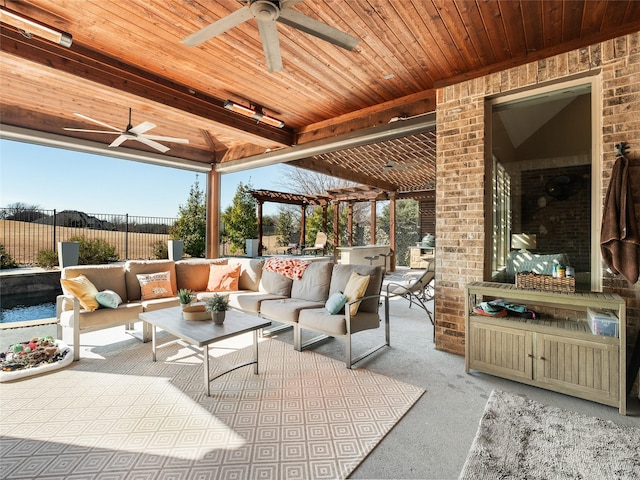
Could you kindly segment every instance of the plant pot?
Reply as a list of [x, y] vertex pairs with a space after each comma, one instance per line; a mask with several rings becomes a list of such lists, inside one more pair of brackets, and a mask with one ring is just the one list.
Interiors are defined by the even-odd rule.
[[168, 240], [168, 256], [169, 260], [177, 261], [183, 259], [184, 241], [182, 240]]
[[64, 268], [70, 266], [74, 266], [78, 265], [79, 257], [79, 242], [58, 242], [58, 249], [59, 267]]
[[185, 304], [180, 303], [182, 310], [183, 310], [187, 309], [191, 304], [192, 302]]
[[218, 312], [211, 312], [211, 316], [214, 324], [219, 325], [223, 324], [224, 323], [226, 311], [222, 311]]

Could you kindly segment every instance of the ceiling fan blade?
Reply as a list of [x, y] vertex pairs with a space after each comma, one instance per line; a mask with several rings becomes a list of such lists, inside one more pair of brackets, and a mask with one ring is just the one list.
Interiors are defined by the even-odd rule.
[[254, 18], [248, 6], [245, 6], [190, 35], [181, 40], [182, 43], [190, 47], [196, 46], [220, 34], [221, 34], [247, 20]]
[[91, 122], [105, 127], [115, 131], [116, 132], [120, 133], [121, 129], [118, 128], [101, 121], [100, 121], [79, 113], [74, 113], [74, 115], [78, 117]]
[[276, 23], [270, 20], [266, 21], [261, 20], [257, 20], [262, 43], [265, 56], [269, 72], [279, 72], [283, 68]]
[[134, 139], [153, 148], [163, 153], [164, 153], [169, 150], [169, 147], [167, 147], [159, 143], [144, 136], [139, 136]]
[[106, 134], [119, 135], [121, 132], [112, 131], [94, 130], [86, 129], [70, 128], [66, 128], [65, 126], [64, 130], [68, 131], [72, 131], [90, 133], [99, 133]]
[[188, 144], [189, 140], [187, 139], [171, 137], [156, 135], [146, 135], [145, 133], [144, 138], [161, 141], [176, 143], [184, 144]]
[[150, 122], [146, 121], [128, 130], [128, 133], [131, 133], [137, 135], [142, 134], [156, 127], [156, 125]]
[[109, 146], [110, 147], [116, 147], [120, 146], [124, 141], [132, 137], [128, 137], [125, 135], [121, 135], [113, 141]]
[[281, 10], [277, 21], [302, 31], [333, 44], [348, 50], [353, 50], [360, 40], [346, 33], [292, 9], [285, 8]]

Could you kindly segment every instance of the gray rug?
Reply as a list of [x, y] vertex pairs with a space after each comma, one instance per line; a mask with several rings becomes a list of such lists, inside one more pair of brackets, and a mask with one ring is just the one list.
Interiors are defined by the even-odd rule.
[[[202, 358], [190, 350], [176, 345], [160, 350], [157, 363], [151, 361], [150, 345], [132, 341], [92, 349], [70, 367], [48, 374], [0, 384], [1, 407], [0, 412], [0, 479], [79, 479], [87, 480], [176, 479], [187, 480], [240, 479], [334, 479], [347, 477], [423, 394], [425, 390], [361, 369], [347, 370], [342, 362], [310, 351], [298, 352], [289, 344], [273, 339], [260, 342], [260, 374], [254, 376], [252, 367], [244, 367], [214, 381], [210, 398], [204, 395]], [[234, 365], [251, 357], [251, 349], [237, 337], [212, 354]], [[211, 372], [221, 367], [215, 361]]]
[[459, 479], [640, 479], [640, 429], [625, 426], [548, 406], [494, 389], [488, 401], [475, 438]]

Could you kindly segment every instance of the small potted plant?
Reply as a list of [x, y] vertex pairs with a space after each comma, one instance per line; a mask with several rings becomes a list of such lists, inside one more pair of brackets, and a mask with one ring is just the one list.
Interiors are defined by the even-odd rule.
[[194, 299], [194, 296], [191, 290], [187, 289], [180, 289], [178, 292], [178, 296], [179, 302], [181, 305], [183, 309], [187, 306], [191, 304], [191, 303]]
[[206, 303], [206, 311], [211, 312], [212, 319], [215, 325], [220, 325], [223, 323], [225, 318], [225, 314], [228, 308], [229, 304], [228, 297], [217, 294], [215, 294], [207, 300]]

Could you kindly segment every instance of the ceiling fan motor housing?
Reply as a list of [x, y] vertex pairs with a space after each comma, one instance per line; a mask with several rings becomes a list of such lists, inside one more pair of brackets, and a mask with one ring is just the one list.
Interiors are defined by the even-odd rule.
[[252, 0], [249, 7], [252, 14], [257, 20], [264, 21], [275, 21], [280, 15], [280, 2], [276, 0]]

